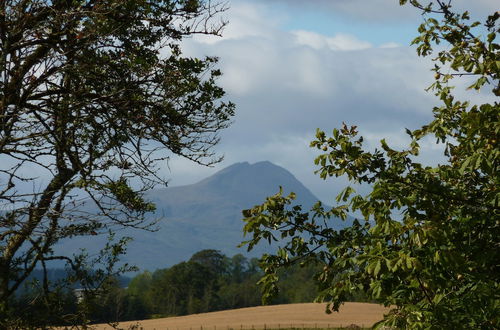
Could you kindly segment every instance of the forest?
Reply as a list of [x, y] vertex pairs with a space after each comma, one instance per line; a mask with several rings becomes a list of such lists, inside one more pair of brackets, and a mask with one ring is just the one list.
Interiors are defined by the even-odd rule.
[[[110, 323], [123, 321], [184, 315], [262, 305], [261, 287], [257, 284], [263, 274], [257, 258], [248, 258], [241, 254], [229, 257], [216, 250], [203, 250], [194, 254], [190, 259], [167, 268], [161, 268], [154, 271], [143, 271], [130, 278], [121, 276], [107, 278], [104, 284], [99, 283], [99, 290], [82, 290], [75, 286], [53, 291], [49, 297], [51, 304], [47, 304], [46, 298], [42, 293], [41, 272], [36, 272], [26, 283], [23, 290], [13, 298], [11, 304], [16, 307], [18, 317], [33, 318], [33, 322], [44, 318], [48, 323], [64, 325], [70, 324], [75, 316], [84, 317], [92, 323]], [[280, 284], [279, 293], [272, 299], [271, 304], [281, 304], [307, 302], [312, 302], [319, 292], [313, 278], [319, 267], [312, 264], [304, 265], [297, 264], [292, 267], [282, 271], [281, 275], [283, 280]], [[55, 288], [58, 281], [65, 278], [65, 271], [61, 269], [53, 269], [48, 274]], [[364, 301], [362, 295], [352, 296], [352, 300]], [[68, 315], [67, 323], [61, 320], [61, 315]]]

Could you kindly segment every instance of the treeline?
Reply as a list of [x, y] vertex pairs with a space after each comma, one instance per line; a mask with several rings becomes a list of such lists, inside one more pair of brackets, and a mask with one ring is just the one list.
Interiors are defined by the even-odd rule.
[[[128, 282], [126, 278], [109, 278], [99, 290], [84, 292], [69, 288], [57, 290], [48, 295], [43, 295], [35, 290], [25, 290], [12, 301], [19, 316], [24, 322], [35, 324], [44, 319], [46, 324], [70, 324], [84, 320], [91, 323], [108, 323], [122, 321], [185, 315], [191, 314], [261, 305], [261, 289], [257, 283], [263, 274], [257, 258], [248, 259], [240, 253], [230, 258], [216, 250], [203, 250], [194, 254], [189, 260], [164, 269], [159, 269], [153, 272], [146, 271], [135, 276]], [[318, 270], [316, 266], [310, 265], [303, 267], [296, 265], [280, 273], [280, 291], [271, 303], [278, 304], [312, 302], [318, 291], [313, 281], [313, 276]], [[362, 300], [359, 296], [352, 300]]]
[[[261, 291], [257, 283], [263, 274], [257, 258], [249, 259], [240, 254], [228, 257], [215, 250], [203, 250], [193, 255], [188, 261], [177, 264], [169, 268], [139, 274], [132, 279], [126, 289], [116, 289], [115, 293], [108, 296], [108, 301], [103, 301], [103, 306], [100, 310], [105, 313], [99, 317], [99, 321], [133, 320], [151, 318], [186, 315], [191, 314], [261, 305]], [[315, 271], [314, 267], [303, 267], [297, 266], [287, 271], [279, 293], [272, 303], [276, 304], [306, 302], [311, 302], [317, 293], [317, 289], [313, 283], [312, 278]]]

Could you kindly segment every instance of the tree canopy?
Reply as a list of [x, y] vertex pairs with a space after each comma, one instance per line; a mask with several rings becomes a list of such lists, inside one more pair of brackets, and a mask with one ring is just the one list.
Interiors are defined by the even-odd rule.
[[[424, 21], [418, 29], [419, 33], [413, 42], [419, 55], [433, 57], [435, 81], [429, 88], [440, 100], [441, 104], [433, 109], [433, 120], [420, 128], [406, 131], [413, 142], [401, 151], [391, 147], [389, 141], [381, 140], [380, 148], [372, 151], [366, 149], [356, 127], [346, 125], [333, 131], [331, 136], [319, 130], [311, 146], [325, 152], [315, 159], [318, 175], [324, 179], [345, 176], [355, 184], [369, 184], [370, 192], [365, 195], [358, 194], [353, 187], [347, 187], [336, 197], [337, 205], [330, 209], [318, 204], [309, 212], [293, 204], [294, 195], [284, 196], [280, 193], [268, 198], [264, 203], [243, 212], [246, 223], [244, 231], [251, 236], [247, 243], [250, 249], [262, 240], [281, 241], [282, 246], [275, 255], [265, 255], [262, 260], [265, 274], [261, 281], [267, 298], [277, 292], [278, 270], [296, 263], [318, 263], [321, 267], [315, 278], [321, 289], [318, 300], [330, 302], [328, 312], [335, 311], [356, 292], [364, 292], [372, 299], [393, 308], [377, 326], [390, 326], [401, 328], [491, 329], [499, 327], [500, 303], [500, 241], [500, 108], [495, 96], [499, 96], [500, 53], [497, 38], [500, 14], [494, 11], [484, 22], [471, 22], [469, 12], [456, 13], [450, 1], [400, 1], [401, 5], [409, 3], [422, 11]], [[420, 143], [426, 137], [433, 137], [444, 147], [443, 162], [434, 167], [419, 162]], [[452, 84], [458, 80], [468, 82], [469, 92], [484, 95], [484, 103], [474, 104], [456, 98]], [[332, 223], [346, 218], [350, 212], [363, 215], [344, 230], [336, 231]]]
[[[90, 310], [89, 317], [94, 323], [114, 322], [183, 315], [256, 306], [261, 305], [261, 293], [258, 288], [257, 283], [262, 274], [256, 258], [248, 259], [240, 253], [230, 258], [215, 250], [202, 250], [193, 255], [189, 261], [185, 261], [164, 269], [158, 269], [152, 273], [146, 272], [137, 275], [128, 283], [127, 288], [121, 288], [115, 285], [97, 299], [89, 300]], [[278, 304], [312, 302], [318, 290], [311, 276], [316, 270], [314, 266], [308, 267], [302, 267], [298, 265], [282, 271], [283, 280], [281, 284], [282, 289], [279, 296], [273, 299], [272, 304]], [[64, 294], [60, 294], [60, 305], [67, 310], [74, 308], [74, 300], [69, 299]], [[199, 263], [199, 256], [203, 256], [202, 260], [207, 261], [206, 256], [216, 256], [215, 260], [222, 258], [223, 262]], [[33, 310], [33, 306], [27, 306], [26, 299], [18, 301], [19, 309]], [[41, 314], [36, 309], [33, 314]]]
[[[62, 239], [116, 231], [120, 227], [148, 228], [152, 224], [144, 221], [144, 213], [155, 210], [153, 205], [142, 198], [142, 192], [167, 180], [157, 171], [173, 155], [181, 156], [200, 164], [209, 165], [221, 160], [212, 150], [219, 140], [218, 132], [229, 125], [234, 109], [233, 104], [222, 100], [224, 92], [215, 82], [221, 73], [215, 66], [217, 58], [193, 58], [182, 55], [181, 41], [186, 37], [197, 34], [219, 35], [225, 24], [218, 15], [227, 9], [223, 2], [196, 0], [76, 0], [7, 0], [0, 3], [0, 208], [0, 315], [8, 315], [7, 302], [36, 266], [44, 268], [53, 260], [66, 261], [75, 278], [83, 279], [82, 270], [96, 265], [86, 265], [82, 256], [70, 256], [54, 253], [54, 245]], [[103, 271], [108, 271], [118, 255], [124, 252], [122, 240], [108, 245], [97, 261], [104, 261]], [[44, 280], [42, 287], [48, 293], [50, 285]]]

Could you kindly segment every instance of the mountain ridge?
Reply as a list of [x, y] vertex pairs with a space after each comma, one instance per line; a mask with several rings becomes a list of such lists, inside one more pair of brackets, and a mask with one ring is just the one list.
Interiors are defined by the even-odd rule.
[[[248, 257], [259, 256], [264, 253], [274, 251], [275, 247], [263, 245], [248, 254], [244, 248], [237, 248], [238, 244], [244, 240], [243, 231], [242, 210], [250, 208], [263, 202], [267, 196], [277, 193], [281, 185], [284, 195], [294, 191], [297, 196], [296, 202], [308, 209], [318, 201], [317, 197], [287, 170], [268, 161], [262, 161], [252, 164], [247, 162], [235, 163], [193, 184], [156, 189], [146, 193], [145, 198], [156, 204], [157, 209], [153, 217], [161, 218], [158, 231], [154, 232], [135, 230], [121, 230], [120, 235], [134, 237], [133, 241], [129, 243], [126, 254], [123, 258], [124, 262], [136, 265], [143, 270], [148, 269], [164, 268], [188, 259], [192, 254], [203, 249], [216, 249], [229, 256], [240, 252]], [[66, 251], [73, 250], [78, 246], [89, 247], [95, 245], [87, 238], [79, 238], [62, 245]], [[105, 242], [102, 237], [97, 240]]]

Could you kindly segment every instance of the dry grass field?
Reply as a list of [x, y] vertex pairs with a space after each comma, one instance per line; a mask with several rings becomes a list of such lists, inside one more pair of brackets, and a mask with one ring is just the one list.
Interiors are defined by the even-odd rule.
[[[303, 304], [296, 304], [254, 307], [176, 317], [119, 323], [119, 328], [128, 330], [131, 326], [138, 325], [135, 329], [154, 330], [190, 330], [261, 329], [310, 328], [319, 328], [346, 327], [353, 324], [363, 327], [369, 327], [381, 319], [388, 309], [376, 304], [362, 303], [347, 303], [342, 306], [339, 313], [325, 314], [325, 304], [307, 303]], [[108, 325], [95, 325], [96, 330], [113, 329]]]

